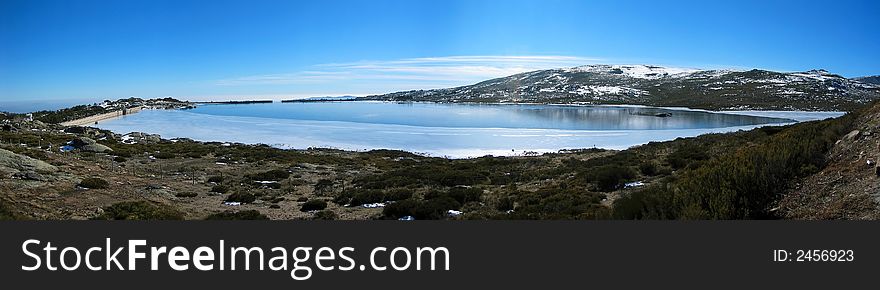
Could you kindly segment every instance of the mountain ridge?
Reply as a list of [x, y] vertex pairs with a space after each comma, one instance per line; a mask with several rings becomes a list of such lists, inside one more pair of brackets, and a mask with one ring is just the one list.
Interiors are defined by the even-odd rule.
[[880, 85], [853, 80], [820, 69], [801, 72], [778, 72], [757, 69], [747, 70], [706, 70], [645, 65], [586, 65], [575, 67], [532, 71], [488, 80], [465, 86], [439, 89], [404, 91], [363, 97], [359, 100], [455, 102], [524, 103], [599, 104], [633, 104], [640, 105], [685, 107], [714, 110], [801, 110], [810, 111], [827, 110], [848, 111], [880, 98]]
[[875, 75], [873, 76], [869, 76], [853, 78], [853, 80], [859, 81], [860, 82], [878, 85], [880, 85], [880, 75]]

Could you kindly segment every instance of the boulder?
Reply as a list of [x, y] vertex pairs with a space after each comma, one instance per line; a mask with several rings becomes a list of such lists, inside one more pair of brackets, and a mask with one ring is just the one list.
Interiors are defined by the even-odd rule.
[[854, 130], [844, 136], [843, 139], [846, 140], [853, 140], [857, 139], [860, 134], [860, 131], [858, 130]]
[[136, 143], [141, 144], [153, 144], [161, 142], [161, 138], [160, 135], [143, 133], [141, 132], [133, 132], [123, 136], [122, 140], [126, 143], [132, 144]]
[[0, 149], [0, 167], [3, 167], [19, 171], [50, 172], [58, 171], [56, 167], [43, 161], [9, 151], [4, 149]]
[[94, 140], [89, 138], [83, 137], [79, 137], [70, 141], [70, 145], [77, 149], [88, 152], [103, 153], [103, 152], [112, 151], [112, 149], [104, 145], [99, 144]]
[[19, 171], [13, 175], [14, 178], [18, 178], [24, 180], [42, 181], [46, 181], [46, 178], [42, 175], [33, 171]]
[[157, 143], [161, 142], [161, 138], [159, 135], [149, 134], [143, 139], [147, 142], [150, 143]]
[[84, 134], [87, 132], [87, 128], [86, 127], [72, 126], [73, 127], [68, 127], [64, 129], [64, 132], [67, 133], [80, 134]]

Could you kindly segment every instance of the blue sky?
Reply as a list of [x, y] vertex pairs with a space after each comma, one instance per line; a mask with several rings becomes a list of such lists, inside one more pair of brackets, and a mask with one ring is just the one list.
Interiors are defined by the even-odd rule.
[[620, 64], [650, 64], [695, 68], [759, 68], [788, 71], [822, 68], [848, 77], [880, 74], [880, 1], [473, 1], [113, 1], [22, 1], [4, 0], [0, 2], [0, 100], [10, 102], [174, 96], [189, 99], [219, 99], [316, 96], [352, 94], [359, 95], [411, 89], [455, 86], [529, 70], [599, 63]]

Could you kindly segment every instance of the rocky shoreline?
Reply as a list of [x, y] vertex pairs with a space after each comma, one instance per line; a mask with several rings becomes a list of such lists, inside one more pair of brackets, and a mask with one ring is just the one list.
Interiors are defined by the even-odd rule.
[[96, 124], [99, 122], [113, 119], [128, 115], [133, 114], [140, 112], [143, 108], [142, 106], [137, 106], [139, 107], [126, 108], [116, 111], [95, 115], [90, 116], [61, 123], [61, 125], [68, 126], [86, 126]]

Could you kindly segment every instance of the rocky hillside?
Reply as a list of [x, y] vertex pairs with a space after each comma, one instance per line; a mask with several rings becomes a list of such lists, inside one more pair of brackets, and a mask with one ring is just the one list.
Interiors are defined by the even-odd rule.
[[851, 110], [880, 97], [880, 86], [849, 79], [821, 70], [792, 73], [786, 73], [761, 70], [740, 71], [680, 69], [641, 65], [590, 65], [571, 68], [534, 71], [486, 81], [472, 85], [444, 89], [409, 91], [370, 96], [360, 99], [399, 101], [482, 102], [528, 102], [551, 103], [618, 104], [636, 104], [658, 106], [678, 106], [716, 110], [733, 109], [796, 110]]
[[827, 164], [823, 170], [800, 181], [790, 193], [786, 194], [780, 207], [788, 218], [801, 219], [867, 219], [872, 220], [880, 218], [880, 211], [877, 206], [880, 202], [880, 166], [876, 165], [880, 157], [880, 104], [865, 109], [855, 122], [854, 128], [834, 145], [829, 152]]
[[862, 82], [871, 84], [880, 85], [880, 75], [876, 76], [872, 76], [864, 77], [854, 78], [854, 80]]

